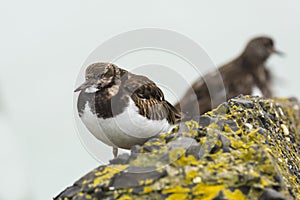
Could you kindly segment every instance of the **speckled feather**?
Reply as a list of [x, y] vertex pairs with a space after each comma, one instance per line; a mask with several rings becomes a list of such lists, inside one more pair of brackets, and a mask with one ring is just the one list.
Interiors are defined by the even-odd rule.
[[[171, 125], [181, 119], [181, 114], [169, 102], [165, 100], [164, 94], [156, 84], [145, 76], [137, 75], [133, 74], [110, 63], [96, 63], [89, 66], [86, 71], [86, 79], [97, 79], [96, 74], [104, 74], [100, 84], [106, 85], [100, 88], [96, 93], [87, 93], [81, 90], [78, 102], [78, 110], [80, 114], [83, 111], [87, 100], [92, 101], [91, 105], [96, 105], [92, 107], [93, 112], [96, 113], [99, 118], [109, 118], [122, 113], [128, 104], [128, 100], [125, 96], [130, 96], [138, 108], [141, 115], [153, 120], [159, 120], [166, 119]], [[107, 66], [111, 66], [111, 70], [104, 71]], [[106, 78], [111, 77], [113, 78]]]
[[[88, 130], [99, 140], [108, 145], [113, 147], [113, 155], [117, 156], [117, 148], [129, 149], [134, 145], [143, 144], [146, 140], [155, 136], [160, 133], [167, 131], [176, 123], [181, 119], [181, 115], [169, 102], [165, 100], [163, 92], [158, 88], [156, 84], [145, 76], [137, 75], [131, 73], [110, 63], [96, 63], [89, 66], [86, 70], [86, 80], [75, 92], [80, 91], [77, 106], [80, 118]], [[142, 134], [140, 131], [141, 128], [145, 129]]]
[[181, 115], [169, 102], [165, 100], [163, 92], [156, 85], [153, 81], [144, 76], [136, 75], [130, 73], [127, 79], [122, 86], [126, 90], [127, 94], [131, 96], [132, 99], [138, 107], [140, 114], [150, 119], [155, 120], [161, 120], [167, 118], [168, 122], [172, 124], [179, 121], [181, 117]]

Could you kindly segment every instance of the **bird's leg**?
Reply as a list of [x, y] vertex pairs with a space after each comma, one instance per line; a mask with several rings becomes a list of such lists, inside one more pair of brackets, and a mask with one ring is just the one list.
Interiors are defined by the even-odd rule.
[[118, 154], [118, 148], [114, 146], [113, 148], [113, 152], [114, 158], [117, 158]]

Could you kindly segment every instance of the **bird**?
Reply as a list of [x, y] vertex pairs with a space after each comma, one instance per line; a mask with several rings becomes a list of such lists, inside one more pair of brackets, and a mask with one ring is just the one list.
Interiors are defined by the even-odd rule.
[[85, 82], [80, 85], [74, 92], [79, 92], [77, 103], [77, 108], [79, 116], [83, 123], [92, 135], [107, 145], [112, 146], [114, 158], [118, 156], [118, 148], [129, 149], [135, 145], [141, 145], [149, 139], [154, 137], [163, 132], [169, 131], [174, 125], [180, 121], [181, 117], [181, 113], [170, 103], [166, 100], [162, 91], [154, 82], [145, 76], [134, 74], [112, 63], [104, 62], [97, 62], [88, 66], [85, 71]]
[[197, 79], [192, 85], [192, 87], [187, 90], [182, 99], [175, 104], [175, 107], [183, 113], [185, 119], [190, 119], [195, 116], [206, 112], [214, 108], [218, 105], [224, 102], [224, 100], [228, 100], [241, 94], [246, 95], [257, 95], [269, 98], [273, 96], [271, 84], [272, 84], [272, 74], [265, 64], [268, 58], [273, 54], [283, 55], [283, 53], [277, 50], [274, 46], [274, 42], [272, 38], [267, 36], [259, 36], [250, 40], [247, 44], [243, 52], [237, 57], [228, 63], [220, 67], [215, 71], [213, 71]]

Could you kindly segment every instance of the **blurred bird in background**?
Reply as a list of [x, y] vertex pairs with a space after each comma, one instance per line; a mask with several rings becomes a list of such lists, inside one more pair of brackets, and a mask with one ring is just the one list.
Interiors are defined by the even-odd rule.
[[267, 97], [272, 97], [272, 89], [271, 85], [272, 81], [272, 76], [270, 71], [266, 68], [265, 64], [268, 58], [273, 54], [277, 54], [282, 55], [282, 53], [275, 49], [273, 39], [265, 36], [257, 37], [249, 41], [241, 55], [221, 67], [216, 71], [214, 71], [195, 81], [191, 88], [187, 91], [183, 97], [175, 106], [175, 107], [183, 112], [187, 120], [197, 115], [202, 114], [214, 108], [225, 101], [241, 94], [248, 95], [255, 95]]

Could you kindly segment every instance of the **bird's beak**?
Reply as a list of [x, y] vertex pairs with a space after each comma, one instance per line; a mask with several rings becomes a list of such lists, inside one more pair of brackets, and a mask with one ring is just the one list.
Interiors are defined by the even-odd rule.
[[73, 91], [76, 92], [81, 91], [87, 88], [92, 86], [93, 84], [93, 83], [89, 81], [86, 81], [76, 89]]
[[273, 48], [272, 47], [271, 52], [272, 54], [276, 54], [280, 56], [284, 56], [286, 54], [284, 53], [283, 52]]

